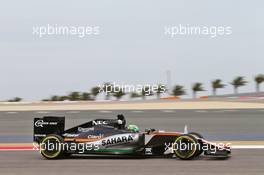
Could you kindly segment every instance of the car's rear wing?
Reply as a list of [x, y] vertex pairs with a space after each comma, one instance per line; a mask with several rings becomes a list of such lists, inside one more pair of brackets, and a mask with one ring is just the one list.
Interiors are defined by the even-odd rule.
[[63, 131], [64, 133], [65, 125], [65, 117], [49, 116], [44, 116], [46, 117], [38, 118], [34, 118], [34, 126], [33, 141], [38, 143], [42, 142], [41, 141], [46, 135], [51, 134], [56, 134], [60, 135]]

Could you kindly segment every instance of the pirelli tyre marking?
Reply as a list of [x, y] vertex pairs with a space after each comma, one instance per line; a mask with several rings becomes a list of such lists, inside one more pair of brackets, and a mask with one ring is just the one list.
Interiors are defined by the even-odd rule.
[[43, 139], [40, 145], [41, 147], [41, 154], [46, 158], [50, 159], [54, 159], [58, 158], [62, 155], [62, 151], [61, 146], [62, 140], [59, 136], [55, 135], [49, 135]]
[[181, 135], [183, 136], [179, 136], [175, 141], [174, 146], [173, 144], [173, 149], [175, 154], [178, 158], [186, 160], [194, 158], [196, 151], [197, 142], [195, 138], [193, 136], [187, 135]]

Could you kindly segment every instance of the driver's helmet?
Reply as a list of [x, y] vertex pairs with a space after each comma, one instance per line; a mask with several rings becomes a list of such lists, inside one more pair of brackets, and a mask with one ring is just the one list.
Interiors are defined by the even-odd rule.
[[135, 132], [139, 132], [139, 127], [135, 125], [128, 125], [127, 129], [130, 131]]

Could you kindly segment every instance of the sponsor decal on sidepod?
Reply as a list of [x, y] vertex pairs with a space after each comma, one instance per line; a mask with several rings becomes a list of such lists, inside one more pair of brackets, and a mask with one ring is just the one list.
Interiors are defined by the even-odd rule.
[[35, 122], [35, 126], [38, 127], [43, 127], [43, 125], [57, 125], [57, 122], [45, 122], [42, 120], [38, 120]]
[[102, 146], [106, 146], [111, 145], [119, 144], [131, 142], [136, 142], [137, 138], [136, 137], [135, 139], [136, 135], [128, 134], [122, 134], [124, 135], [113, 136], [115, 137], [110, 137], [106, 139], [102, 140]]

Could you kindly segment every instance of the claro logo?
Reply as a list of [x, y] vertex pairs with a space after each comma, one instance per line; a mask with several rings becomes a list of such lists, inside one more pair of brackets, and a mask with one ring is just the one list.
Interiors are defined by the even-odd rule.
[[37, 127], [43, 127], [43, 125], [57, 125], [57, 122], [45, 122], [42, 120], [38, 120], [33, 124]]

